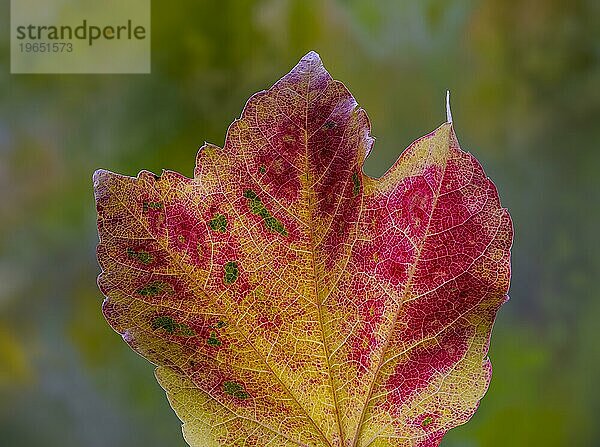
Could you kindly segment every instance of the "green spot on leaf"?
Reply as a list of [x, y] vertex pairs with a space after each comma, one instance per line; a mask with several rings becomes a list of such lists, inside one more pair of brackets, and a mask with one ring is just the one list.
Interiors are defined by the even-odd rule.
[[155, 281], [148, 284], [142, 288], [137, 291], [137, 293], [143, 296], [155, 296], [160, 295], [164, 293], [172, 293], [173, 290], [170, 284], [166, 283], [162, 281]]
[[359, 175], [356, 171], [352, 176], [353, 186], [353, 197], [356, 197], [360, 192], [360, 185], [361, 187]]
[[246, 399], [250, 397], [248, 393], [247, 393], [242, 385], [236, 382], [231, 381], [227, 381], [223, 383], [223, 390], [225, 393], [235, 397], [239, 399]]
[[221, 320], [222, 321], [218, 321], [216, 325], [216, 328], [222, 328], [226, 326], [226, 322]]
[[195, 335], [194, 331], [188, 326], [184, 324], [175, 322], [173, 318], [169, 316], [156, 316], [152, 321], [151, 326], [153, 330], [163, 329], [168, 333], [172, 335], [185, 336], [189, 337]]
[[180, 323], [178, 326], [178, 332], [176, 335], [188, 337], [191, 337], [195, 335], [195, 332], [188, 326], [184, 324]]
[[162, 210], [163, 208], [163, 203], [161, 202], [144, 202], [143, 205], [143, 209], [144, 211], [148, 211], [149, 209], [158, 210]]
[[142, 250], [140, 251], [136, 251], [128, 247], [127, 252], [128, 258], [137, 260], [138, 261], [146, 265], [150, 264], [153, 260], [153, 256], [151, 255], [147, 252]]
[[281, 221], [271, 215], [255, 192], [251, 190], [245, 190], [243, 196], [248, 199], [248, 207], [253, 214], [260, 216], [263, 220], [266, 227], [270, 230], [278, 233], [284, 236], [287, 236], [287, 230]]
[[431, 417], [427, 417], [421, 422], [422, 427], [426, 427], [432, 423], [432, 419]]
[[218, 232], [225, 233], [227, 229], [227, 217], [222, 214], [218, 214], [209, 221], [209, 226], [213, 231]]
[[175, 332], [177, 324], [175, 322], [171, 317], [167, 316], [159, 316], [154, 318], [152, 322], [152, 330], [156, 330], [160, 328], [163, 329], [169, 333], [172, 334]]
[[250, 190], [245, 190], [243, 194], [245, 198], [252, 199], [256, 199], [257, 197], [256, 193], [254, 191]]
[[266, 173], [266, 167], [263, 165], [261, 165], [259, 169], [259, 172], [262, 174]]
[[268, 229], [275, 232], [279, 233], [283, 235], [287, 235], [287, 233], [283, 224], [278, 220], [277, 219], [270, 216], [270, 217], [265, 218], [265, 224]]
[[224, 280], [225, 284], [230, 284], [234, 283], [237, 279], [239, 274], [239, 271], [238, 266], [236, 262], [230, 261], [231, 262], [227, 262], [224, 266]]
[[216, 333], [211, 331], [210, 336], [207, 340], [207, 344], [210, 346], [215, 347], [217, 347], [221, 345], [221, 341], [216, 337]]

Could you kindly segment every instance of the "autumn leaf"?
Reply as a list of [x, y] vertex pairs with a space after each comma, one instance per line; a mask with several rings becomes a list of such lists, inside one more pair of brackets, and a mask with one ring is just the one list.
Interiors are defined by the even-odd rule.
[[106, 298], [102, 309], [109, 323], [133, 349], [158, 366], [156, 376], [183, 425], [184, 437], [191, 446], [333, 446], [337, 447], [438, 446], [446, 431], [469, 420], [490, 383], [491, 367], [486, 353], [496, 312], [506, 299], [510, 274], [509, 253], [513, 230], [508, 212], [501, 207], [496, 189], [474, 157], [460, 149], [451, 121], [411, 144], [383, 177], [376, 179], [363, 174], [362, 165], [373, 144], [368, 118], [342, 83], [333, 80], [313, 51], [269, 90], [255, 94], [229, 129], [223, 149], [207, 143], [198, 153], [193, 180], [167, 170], [159, 176], [143, 170], [136, 179], [100, 170], [94, 176], [100, 238], [98, 257], [102, 271], [98, 283]]

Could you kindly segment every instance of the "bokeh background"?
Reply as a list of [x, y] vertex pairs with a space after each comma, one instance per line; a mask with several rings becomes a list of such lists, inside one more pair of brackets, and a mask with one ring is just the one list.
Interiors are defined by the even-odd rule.
[[0, 0], [0, 83], [0, 442], [1, 446], [122, 447], [184, 447], [179, 423], [153, 376], [153, 366], [133, 353], [107, 325], [100, 312], [102, 297], [95, 285], [98, 269], [95, 258], [96, 230], [91, 175], [97, 167], [133, 175], [144, 168], [158, 172], [165, 167], [191, 176], [196, 150], [205, 140], [222, 146], [227, 128], [251, 94], [271, 85], [312, 48], [320, 53], [333, 77], [343, 80], [369, 114], [377, 142], [365, 168], [368, 174], [380, 176], [410, 142], [437, 127], [445, 118], [444, 93], [451, 89], [455, 127], [463, 148], [476, 154], [498, 187], [504, 205], [510, 209], [515, 227], [511, 300], [499, 313], [490, 351], [495, 373], [489, 390], [472, 422], [449, 433], [443, 447], [570, 446], [600, 446], [600, 302], [597, 283], [600, 270], [599, 218], [600, 126], [600, 3], [596, 0], [425, 0], [417, 1], [327, 0], [152, 2], [152, 75], [9, 75], [8, 0]]

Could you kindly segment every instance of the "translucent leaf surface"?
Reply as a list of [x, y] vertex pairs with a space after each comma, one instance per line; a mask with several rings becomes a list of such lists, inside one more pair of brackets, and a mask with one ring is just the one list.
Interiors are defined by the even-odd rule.
[[373, 143], [368, 118], [342, 83], [332, 80], [315, 53], [308, 53], [291, 72], [269, 89], [252, 96], [239, 119], [229, 127], [224, 149], [208, 144], [199, 151], [193, 180], [166, 170], [159, 176], [143, 170], [136, 179], [100, 170], [94, 176], [100, 238], [98, 257], [102, 270], [98, 283], [106, 298], [102, 309], [109, 323], [133, 349], [158, 366], [156, 375], [183, 424], [184, 437], [191, 446], [334, 446], [338, 447], [437, 446], [447, 430], [470, 419], [488, 385], [492, 371], [486, 354], [495, 314], [506, 298], [510, 273], [509, 254], [513, 230], [508, 212], [501, 207], [496, 189], [473, 156], [460, 150], [451, 122], [412, 143], [382, 179], [369, 178], [361, 169]]

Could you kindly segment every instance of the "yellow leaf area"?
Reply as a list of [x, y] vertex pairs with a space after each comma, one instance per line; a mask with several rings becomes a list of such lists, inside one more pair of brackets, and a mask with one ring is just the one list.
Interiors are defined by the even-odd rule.
[[363, 163], [373, 144], [368, 118], [342, 83], [332, 80], [316, 53], [308, 53], [293, 70], [268, 90], [254, 95], [228, 131], [224, 149], [208, 144], [199, 151], [193, 180], [166, 170], [159, 177], [144, 170], [135, 179], [100, 170], [94, 176], [100, 238], [98, 257], [102, 270], [98, 283], [106, 298], [102, 309], [109, 323], [133, 349], [158, 366], [156, 375], [183, 424], [184, 437], [191, 446], [328, 446], [332, 447], [437, 446], [447, 430], [470, 419], [489, 383], [491, 371], [487, 353], [490, 334], [497, 310], [505, 300], [509, 284], [512, 226], [507, 211], [500, 206], [497, 191], [474, 157], [460, 150], [451, 122], [414, 142], [383, 177], [375, 180], [362, 173]]

